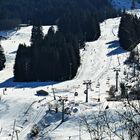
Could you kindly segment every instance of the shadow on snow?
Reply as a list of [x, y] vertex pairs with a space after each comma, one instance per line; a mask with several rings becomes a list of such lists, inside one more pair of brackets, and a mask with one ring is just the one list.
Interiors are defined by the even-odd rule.
[[126, 51], [120, 47], [118, 48], [114, 50], [113, 50], [107, 54], [107, 56], [111, 56], [120, 54], [128, 52]]
[[5, 81], [1, 83], [0, 84], [0, 88], [36, 88], [42, 86], [47, 86], [57, 84], [60, 82], [13, 82], [13, 78], [10, 78]]
[[10, 54], [16, 54], [18, 52], [16, 51], [12, 51], [14, 52], [10, 52]]
[[[39, 121], [36, 125], [36, 126], [41, 134], [42, 131], [42, 136], [45, 137], [49, 134], [48, 133], [55, 131], [63, 122], [61, 122], [61, 117], [62, 119], [61, 115], [62, 117], [62, 112], [55, 113], [52, 109], [52, 111], [46, 111], [46, 113]], [[31, 140], [31, 138], [32, 138], [30, 134], [32, 133], [28, 133], [27, 136], [27, 140]], [[65, 113], [64, 121], [65, 119], [65, 122], [68, 121], [68, 117]], [[50, 140], [52, 139], [49, 137], [46, 138]]]
[[120, 44], [118, 40], [113, 40], [115, 41], [112, 41], [105, 44], [110, 45], [107, 47], [111, 49], [112, 48], [116, 48], [120, 46]]
[[109, 56], [117, 55], [120, 54], [128, 52], [126, 51], [120, 47], [120, 44], [118, 40], [116, 40], [106, 43], [108, 45], [108, 49], [113, 49], [114, 47], [114, 50], [112, 50], [106, 55]]

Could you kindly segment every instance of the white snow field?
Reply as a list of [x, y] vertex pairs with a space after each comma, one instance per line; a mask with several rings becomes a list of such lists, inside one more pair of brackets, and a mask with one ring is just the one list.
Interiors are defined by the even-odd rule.
[[[81, 65], [77, 73], [76, 77], [72, 80], [59, 83], [49, 82], [50, 83], [45, 82], [39, 83], [40, 82], [26, 83], [13, 83], [13, 69], [15, 58], [16, 53], [19, 43], [24, 43], [30, 45], [31, 30], [32, 26], [27, 27], [23, 27], [19, 30], [15, 32], [10, 32], [9, 36], [7, 40], [2, 40], [1, 44], [4, 49], [6, 56], [6, 68], [0, 72], [0, 140], [33, 140], [28, 137], [32, 127], [36, 124], [38, 125], [40, 131], [39, 136], [34, 139], [37, 140], [81, 140], [90, 140], [90, 134], [86, 130], [85, 126], [82, 125], [81, 118], [86, 117], [90, 121], [94, 121], [92, 118], [93, 114], [95, 114], [100, 110], [104, 111], [108, 104], [110, 112], [112, 112], [116, 109], [117, 110], [122, 110], [121, 103], [119, 102], [107, 102], [105, 98], [109, 96], [107, 92], [110, 86], [115, 84], [115, 79], [116, 73], [114, 72], [114, 68], [117, 68], [121, 70], [119, 73], [119, 82], [124, 81], [124, 71], [128, 68], [124, 63], [127, 58], [129, 53], [120, 48], [119, 42], [117, 37], [120, 18], [116, 18], [112, 19], [108, 19], [100, 24], [101, 30], [101, 34], [100, 38], [96, 41], [86, 43], [86, 50], [81, 50]], [[53, 88], [58, 101], [61, 95], [62, 98], [67, 98], [68, 100], [65, 104], [65, 108], [68, 107], [71, 112], [70, 115], [65, 115], [65, 121], [61, 124], [61, 112], [62, 104], [54, 102], [53, 92]], [[85, 96], [84, 92], [86, 88], [83, 84], [84, 80], [91, 80], [92, 83], [89, 92], [89, 102], [85, 104]], [[115, 5], [120, 8], [125, 7], [128, 9], [130, 8], [130, 0], [111, 0]], [[36, 92], [39, 90], [45, 90], [50, 94], [47, 96], [37, 96]], [[53, 111], [49, 112], [48, 109], [54, 110], [56, 105], [57, 103], [59, 107], [57, 115]], [[43, 27], [43, 32], [46, 34], [48, 30], [49, 26]], [[78, 96], [74, 96], [74, 92], [78, 92]], [[109, 140], [108, 136], [105, 136], [104, 139]], [[114, 136], [113, 139], [118, 140], [118, 138]], [[100, 98], [100, 102], [98, 102], [98, 98]], [[3, 31], [2, 34], [6, 34]], [[15, 127], [13, 126], [15, 121]]]
[[[0, 106], [0, 140], [11, 140], [13, 132], [14, 120], [16, 120], [15, 130], [18, 134], [19, 140], [24, 140], [28, 139], [26, 134], [29, 134], [31, 129], [34, 124], [38, 124], [40, 127], [42, 135], [35, 139], [45, 140], [49, 139], [54, 140], [65, 140], [69, 139], [74, 140], [79, 140], [79, 126], [80, 116], [87, 116], [91, 113], [98, 110], [100, 108], [105, 109], [106, 105], [110, 105], [111, 109], [118, 107], [120, 110], [119, 103], [109, 103], [105, 100], [108, 95], [106, 92], [112, 84], [112, 82], [115, 86], [115, 73], [113, 68], [120, 68], [121, 70], [120, 74], [119, 81], [123, 80], [123, 72], [126, 66], [123, 64], [129, 54], [120, 48], [117, 36], [118, 29], [120, 18], [115, 18], [113, 19], [109, 19], [100, 24], [101, 28], [101, 36], [97, 41], [91, 42], [86, 43], [86, 50], [81, 50], [81, 65], [75, 78], [72, 80], [60, 83], [26, 83], [16, 83], [12, 82], [13, 74], [13, 66], [17, 48], [19, 43], [24, 43], [28, 45], [30, 44], [31, 26], [22, 28], [16, 32], [6, 40], [3, 40], [1, 43], [5, 51], [7, 60], [6, 64], [6, 68], [0, 72], [0, 93], [1, 97]], [[57, 100], [59, 97], [57, 96], [68, 97], [65, 107], [68, 107], [72, 110], [78, 109], [78, 111], [72, 111], [71, 115], [66, 115], [67, 118], [64, 123], [60, 124], [61, 120], [61, 104], [59, 108], [59, 113], [47, 113], [49, 104], [55, 105], [55, 102], [53, 100], [52, 87], [54, 88]], [[84, 80], [92, 80], [91, 90], [89, 90], [89, 102], [85, 104], [85, 93], [84, 95], [85, 85], [82, 84]], [[42, 89], [48, 91], [49, 95], [45, 97], [41, 96], [36, 96], [36, 91]], [[82, 129], [81, 136], [83, 140], [87, 140], [90, 139], [89, 134]], [[45, 33], [47, 33], [48, 27], [43, 27]], [[79, 95], [76, 97], [74, 96], [74, 92], [78, 92]], [[96, 100], [100, 97], [101, 102], [99, 104]], [[16, 140], [16, 133], [14, 133], [13, 139]], [[6, 91], [3, 90], [6, 88]]]

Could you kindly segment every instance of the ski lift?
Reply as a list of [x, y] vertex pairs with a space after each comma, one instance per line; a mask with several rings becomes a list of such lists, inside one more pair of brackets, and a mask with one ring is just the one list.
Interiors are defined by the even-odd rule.
[[109, 81], [110, 79], [108, 76], [107, 80]]
[[98, 98], [98, 102], [100, 102], [100, 98]]
[[124, 71], [124, 75], [126, 75], [126, 71]]
[[84, 94], [87, 94], [87, 90], [86, 91], [85, 89]]
[[69, 107], [66, 107], [65, 110], [65, 114], [68, 114], [66, 115], [71, 114], [71, 111]]
[[78, 96], [78, 92], [76, 92], [75, 91], [74, 96]]
[[75, 107], [73, 110], [73, 113], [77, 113], [78, 111], [77, 107], [76, 109]]

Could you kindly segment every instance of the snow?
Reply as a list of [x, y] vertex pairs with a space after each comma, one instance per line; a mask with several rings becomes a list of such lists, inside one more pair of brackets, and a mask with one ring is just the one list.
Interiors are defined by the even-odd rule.
[[[124, 63], [127, 58], [129, 53], [125, 51], [120, 47], [117, 35], [120, 21], [120, 18], [115, 18], [113, 19], [108, 19], [100, 24], [101, 30], [101, 36], [97, 41], [91, 42], [86, 42], [86, 50], [81, 50], [81, 65], [78, 70], [76, 77], [72, 80], [59, 83], [50, 82], [50, 83], [45, 82], [39, 83], [40, 82], [26, 83], [15, 83], [12, 81], [13, 75], [13, 67], [16, 53], [19, 43], [25, 43], [26, 45], [30, 45], [30, 41], [31, 33], [32, 26], [24, 27], [16, 31], [10, 32], [9, 36], [7, 40], [2, 40], [1, 43], [5, 51], [7, 61], [6, 64], [6, 68], [0, 72], [0, 113], [0, 140], [11, 140], [11, 136], [13, 132], [13, 128], [14, 120], [16, 120], [16, 125], [15, 130], [18, 130], [18, 135], [20, 140], [26, 140], [30, 132], [33, 125], [38, 124], [39, 128], [41, 132], [40, 137], [37, 137], [36, 140], [79, 140], [79, 134], [81, 134], [83, 140], [90, 140], [90, 137], [84, 126], [82, 126], [82, 122], [81, 117], [87, 117], [91, 121], [93, 120], [91, 116], [96, 113], [100, 110], [105, 111], [105, 107], [108, 105], [112, 113], [115, 109], [122, 110], [121, 103], [119, 102], [107, 102], [105, 97], [109, 96], [107, 92], [112, 84], [115, 85], [115, 75], [114, 68], [117, 68], [121, 70], [119, 73], [119, 82], [123, 81], [125, 77], [124, 74], [124, 70], [128, 68]], [[53, 100], [53, 93], [52, 88], [54, 88], [55, 94], [58, 101], [60, 96], [63, 98], [68, 98], [68, 102], [65, 102], [65, 107], [69, 107], [71, 115], [65, 115], [65, 122], [61, 123], [61, 114], [62, 103]], [[89, 90], [89, 102], [85, 104], [85, 85], [83, 85], [84, 80], [91, 80], [92, 84], [91, 86], [91, 90]], [[39, 90], [46, 90], [50, 94], [47, 96], [37, 96], [35, 92]], [[118, 5], [122, 7], [126, 5], [130, 7], [127, 0], [117, 0]], [[56, 105], [58, 103], [58, 112], [57, 114], [52, 111], [48, 112], [49, 106], [54, 110]], [[49, 26], [44, 26], [43, 29], [45, 34], [47, 33]], [[74, 96], [74, 92], [78, 92], [78, 96]], [[14, 133], [14, 140], [16, 140], [16, 136]], [[100, 98], [100, 102], [98, 102], [98, 98]], [[117, 139], [114, 135], [114, 139], [117, 140]]]
[[[123, 80], [123, 73], [125, 66], [123, 63], [126, 59], [128, 53], [120, 48], [117, 36], [118, 29], [120, 18], [113, 19], [109, 19], [101, 23], [101, 36], [97, 41], [91, 42], [86, 42], [86, 50], [81, 50], [81, 65], [76, 76], [73, 80], [67, 81], [60, 83], [12, 83], [13, 73], [13, 66], [17, 48], [19, 43], [25, 43], [30, 46], [31, 26], [27, 27], [23, 27], [12, 35], [8, 39], [1, 42], [6, 54], [7, 61], [6, 64], [6, 68], [0, 72], [1, 77], [0, 78], [1, 101], [0, 102], [0, 124], [2, 131], [0, 135], [0, 139], [4, 140], [5, 139], [9, 140], [12, 137], [8, 135], [13, 133], [12, 132], [14, 120], [16, 120], [16, 130], [20, 130], [19, 136], [20, 140], [26, 139], [27, 135], [31, 129], [34, 124], [38, 124], [41, 130], [44, 135], [44, 139], [50, 139], [57, 140], [68, 139], [71, 135], [71, 139], [78, 140], [79, 128], [79, 124], [80, 116], [84, 116], [94, 111], [97, 111], [99, 107], [105, 108], [108, 103], [105, 98], [108, 96], [106, 92], [111, 84], [111, 83], [115, 83], [115, 73], [113, 68], [119, 68], [123, 71], [119, 73]], [[57, 99], [61, 96], [64, 97], [68, 97], [68, 102], [66, 102], [66, 107], [69, 107], [71, 111], [71, 116], [66, 116], [68, 117], [65, 122], [61, 124], [61, 103], [59, 106], [59, 112], [57, 115], [54, 113], [46, 113], [49, 106], [49, 101], [52, 107], [56, 104], [53, 100], [52, 87], [54, 88]], [[83, 80], [91, 80], [92, 82], [91, 91], [89, 91], [89, 103], [85, 103], [85, 95], [84, 93], [85, 87], [83, 84]], [[41, 89], [45, 90], [49, 92], [49, 96], [44, 97], [40, 96], [36, 96], [36, 91]], [[89, 138], [86, 132], [84, 134], [84, 128], [82, 128], [82, 137], [88, 140]], [[97, 100], [100, 96], [102, 102], [98, 104]], [[43, 27], [46, 34], [48, 30], [48, 27]], [[74, 97], [74, 92], [78, 92], [78, 97]], [[73, 112], [76, 107], [79, 112]], [[48, 127], [44, 128], [44, 122]], [[110, 79], [108, 85], [107, 84], [107, 79]], [[113, 109], [115, 106], [110, 103]], [[7, 88], [6, 92], [3, 88]], [[98, 83], [101, 86], [97, 87]], [[14, 134], [14, 140], [16, 137]]]

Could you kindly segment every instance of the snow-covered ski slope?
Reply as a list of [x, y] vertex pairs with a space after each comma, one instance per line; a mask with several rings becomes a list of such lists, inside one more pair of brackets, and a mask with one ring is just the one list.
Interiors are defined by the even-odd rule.
[[[115, 85], [115, 75], [114, 68], [117, 68], [121, 70], [120, 72], [119, 81], [123, 81], [124, 76], [123, 74], [127, 66], [123, 64], [129, 54], [122, 49], [120, 47], [117, 35], [119, 26], [120, 18], [106, 19], [104, 22], [100, 24], [101, 28], [101, 36], [97, 41], [91, 42], [86, 42], [86, 50], [81, 50], [81, 66], [80, 66], [76, 76], [73, 80], [67, 81], [60, 83], [36, 83], [38, 82], [30, 83], [16, 83], [12, 82], [13, 78], [13, 69], [15, 58], [16, 53], [19, 43], [24, 43], [28, 45], [30, 44], [31, 26], [27, 27], [23, 27], [15, 33], [15, 31], [11, 34], [7, 40], [3, 40], [1, 43], [6, 55], [7, 62], [6, 63], [6, 68], [0, 72], [0, 136], [0, 140], [11, 140], [13, 132], [14, 119], [16, 122], [15, 129], [18, 134], [20, 140], [27, 140], [27, 135], [31, 129], [34, 124], [38, 124], [42, 135], [34, 139], [39, 140], [79, 140], [79, 132], [83, 140], [90, 140], [89, 134], [86, 132], [84, 127], [79, 130], [79, 121], [81, 116], [91, 116], [95, 112], [99, 110], [99, 108], [104, 110], [107, 104], [108, 106], [109, 104], [110, 110], [117, 109], [122, 109], [119, 105], [121, 103], [110, 103], [105, 100], [108, 95], [106, 91], [107, 91], [111, 85]], [[48, 108], [51, 104], [53, 106], [56, 104], [53, 100], [52, 88], [54, 88], [57, 100], [60, 96], [69, 98], [64, 107], [69, 107], [71, 110], [78, 109], [78, 112], [72, 111], [70, 117], [69, 115], [65, 122], [61, 124], [61, 105], [60, 105], [58, 114], [52, 113], [47, 112]], [[91, 86], [91, 90], [89, 90], [89, 103], [85, 103], [85, 93], [84, 95], [85, 85], [82, 84], [84, 80], [91, 80], [92, 84]], [[122, 8], [122, 10], [125, 5], [129, 10], [130, 6], [130, 0], [116, 0], [115, 6]], [[45, 90], [49, 92], [49, 96], [44, 97], [36, 95], [36, 91], [41, 89]], [[43, 27], [45, 33], [47, 33], [49, 27]], [[79, 95], [75, 98], [74, 94], [77, 91]], [[100, 103], [96, 101], [100, 97], [101, 101]], [[15, 132], [13, 139], [16, 140]], [[8, 90], [4, 91], [5, 87]], [[105, 140], [108, 140], [107, 136]]]
[[[120, 80], [123, 80], [123, 72], [125, 67], [126, 67], [123, 63], [126, 59], [128, 55], [125, 51], [120, 48], [117, 36], [118, 29], [120, 18], [116, 18], [114, 19], [109, 19], [101, 23], [101, 34], [100, 38], [96, 41], [86, 43], [86, 50], [81, 50], [81, 65], [76, 76], [73, 80], [60, 83], [52, 85], [54, 89], [55, 87], [56, 96], [62, 96], [68, 97], [68, 104], [73, 108], [76, 106], [72, 103], [75, 102], [79, 104], [77, 113], [73, 113], [71, 117], [67, 121], [62, 124], [56, 129], [55, 128], [60, 122], [60, 112], [59, 116], [55, 117], [55, 115], [49, 114], [48, 118], [45, 116], [48, 120], [46, 121], [50, 122], [48, 127], [41, 132], [45, 133], [44, 138], [45, 140], [49, 137], [54, 140], [63, 140], [68, 139], [69, 135], [74, 140], [78, 139], [78, 118], [81, 114], [85, 115], [94, 110], [97, 110], [98, 106], [97, 99], [99, 97], [101, 98], [101, 102], [103, 109], [108, 104], [104, 98], [108, 96], [106, 92], [110, 86], [110, 85], [115, 84], [115, 73], [113, 68], [119, 68], [123, 71], [120, 72]], [[52, 92], [52, 87], [51, 83], [12, 83], [13, 73], [13, 66], [17, 48], [19, 43], [25, 43], [29, 46], [30, 42], [31, 26], [22, 28], [9, 38], [1, 42], [6, 54], [7, 61], [6, 64], [6, 68], [0, 72], [0, 92], [1, 96], [0, 107], [0, 128], [2, 128], [2, 132], [0, 134], [0, 139], [5, 140], [11, 139], [11, 136], [7, 135], [12, 134], [12, 130], [15, 118], [16, 120], [16, 130], [20, 130], [19, 137], [20, 140], [25, 140], [27, 135], [30, 131], [32, 126], [38, 122], [43, 121], [43, 117], [48, 109], [48, 101], [50, 104], [53, 99]], [[92, 82], [91, 88], [92, 88], [89, 92], [89, 102], [87, 105], [85, 102], [85, 95], [84, 93], [85, 87], [83, 84], [83, 80], [91, 80]], [[36, 96], [36, 90], [43, 89], [48, 91], [51, 94], [45, 98]], [[82, 137], [88, 140], [88, 136], [85, 132]], [[75, 91], [79, 93], [79, 97], [74, 97], [74, 93]], [[4, 95], [2, 95], [4, 88], [8, 88]], [[44, 27], [46, 33], [49, 27]], [[42, 99], [45, 99], [41, 102], [37, 102]], [[17, 135], [14, 135], [15, 140]], [[99, 88], [96, 86], [100, 84]], [[93, 107], [95, 103], [97, 106]]]

